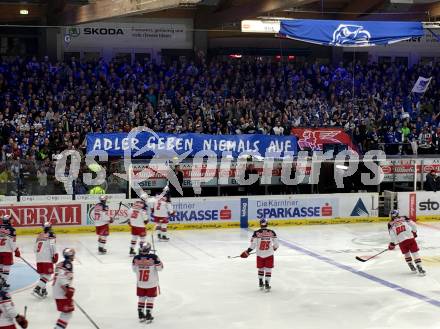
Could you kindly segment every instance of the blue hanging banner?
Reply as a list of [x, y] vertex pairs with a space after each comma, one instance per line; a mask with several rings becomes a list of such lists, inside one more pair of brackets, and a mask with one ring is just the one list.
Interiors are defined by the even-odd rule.
[[294, 19], [292, 20], [281, 20], [279, 35], [289, 38], [311, 43], [334, 46], [353, 47], [362, 47], [369, 46], [386, 45], [409, 39], [413, 37], [420, 37], [424, 35], [422, 22], [377, 21], [351, 21]]
[[281, 136], [254, 134], [230, 135], [213, 135], [192, 133], [178, 134], [157, 133], [140, 132], [134, 136], [130, 136], [126, 133], [91, 133], [87, 134], [87, 153], [98, 151], [105, 151], [110, 156], [124, 156], [125, 152], [135, 157], [151, 157], [155, 155], [166, 157], [171, 154], [170, 151], [180, 154], [190, 151], [189, 155], [193, 156], [202, 151], [213, 151], [218, 157], [222, 157], [224, 152], [230, 152], [233, 157], [237, 157], [244, 152], [249, 154], [253, 153], [263, 156], [276, 156], [273, 154], [279, 154], [279, 156], [293, 155], [297, 155], [297, 140], [295, 136]]

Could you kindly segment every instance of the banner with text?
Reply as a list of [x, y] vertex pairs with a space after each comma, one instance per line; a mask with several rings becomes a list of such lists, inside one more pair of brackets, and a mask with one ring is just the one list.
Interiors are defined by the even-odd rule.
[[440, 219], [440, 194], [437, 192], [419, 191], [417, 192], [398, 192], [397, 194], [398, 208], [401, 215], [409, 217], [414, 220], [421, 219]]
[[142, 157], [162, 156], [166, 157], [172, 151], [180, 154], [190, 151], [190, 156], [194, 156], [201, 151], [212, 151], [219, 157], [229, 152], [235, 158], [244, 153], [261, 155], [262, 156], [270, 156], [277, 153], [281, 156], [287, 154], [296, 155], [297, 151], [297, 144], [295, 136], [279, 136], [256, 134], [230, 135], [212, 135], [192, 133], [182, 134], [169, 134], [163, 133], [153, 134], [146, 132], [140, 132], [135, 137], [129, 138], [127, 133], [109, 133], [105, 134], [97, 133], [93, 133], [87, 134], [87, 153], [94, 151], [101, 150], [105, 151], [111, 156], [123, 156], [125, 151], [129, 151], [133, 156]]

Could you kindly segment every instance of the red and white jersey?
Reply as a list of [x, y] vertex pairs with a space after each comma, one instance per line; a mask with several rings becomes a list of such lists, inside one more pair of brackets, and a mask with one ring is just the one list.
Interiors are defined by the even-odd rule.
[[34, 251], [36, 255], [36, 263], [52, 263], [53, 258], [56, 253], [56, 238], [55, 234], [51, 232], [47, 233], [41, 232], [37, 237], [35, 245]]
[[155, 217], [164, 218], [168, 218], [174, 211], [171, 202], [166, 202], [168, 201], [164, 198], [155, 198], [153, 206], [153, 216]]
[[9, 225], [0, 225], [0, 252], [7, 252], [11, 253], [13, 252], [17, 249], [16, 244], [16, 229]]
[[394, 244], [398, 244], [406, 240], [414, 238], [413, 232], [417, 232], [417, 228], [415, 223], [411, 220], [407, 219], [404, 217], [400, 217], [388, 223], [388, 227], [391, 240]]
[[153, 254], [149, 254], [145, 255], [136, 255], [133, 259], [132, 266], [133, 270], [136, 274], [137, 278], [137, 287], [146, 289], [147, 288], [153, 288], [159, 286], [159, 280], [158, 271], [161, 271], [163, 269], [163, 265], [161, 261], [157, 255]]
[[55, 269], [55, 275], [53, 285], [53, 295], [54, 299], [67, 299], [65, 295], [65, 289], [67, 286], [72, 287], [73, 277], [73, 264], [69, 261], [65, 260], [62, 262], [58, 263]]
[[275, 250], [279, 248], [279, 244], [275, 231], [265, 228], [261, 228], [253, 233], [251, 240], [250, 249], [256, 249], [256, 256], [264, 258], [269, 257], [273, 255]]
[[15, 325], [14, 324], [14, 320], [18, 314], [16, 310], [13, 302], [9, 293], [3, 291], [1, 292], [0, 293], [0, 328], [6, 327]]
[[148, 221], [148, 216], [147, 211], [145, 208], [145, 203], [142, 201], [136, 201], [128, 211], [127, 215], [129, 219], [129, 223], [131, 227], [145, 227], [145, 225]]
[[109, 209], [108, 206], [102, 203], [97, 203], [93, 210], [93, 218], [94, 220], [95, 226], [102, 226], [110, 223]]

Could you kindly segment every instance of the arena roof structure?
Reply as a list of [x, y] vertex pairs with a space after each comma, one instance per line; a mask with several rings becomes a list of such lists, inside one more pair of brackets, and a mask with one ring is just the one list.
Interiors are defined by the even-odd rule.
[[4, 24], [74, 25], [84, 23], [104, 20], [116, 17], [127, 16], [185, 17], [194, 19], [196, 29], [225, 29], [233, 27], [239, 30], [241, 20], [265, 17], [275, 17], [311, 19], [333, 19], [356, 20], [362, 19], [379, 20], [407, 20], [430, 21], [440, 16], [440, 1], [424, 0], [279, 0], [143, 0], [34, 0], [22, 1], [0, 0], [0, 21]]

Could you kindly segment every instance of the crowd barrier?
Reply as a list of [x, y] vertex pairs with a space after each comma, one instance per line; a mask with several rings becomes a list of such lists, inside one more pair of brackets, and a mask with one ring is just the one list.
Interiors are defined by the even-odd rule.
[[[249, 226], [253, 226], [262, 218], [268, 219], [272, 226], [292, 224], [290, 225], [372, 222], [380, 220], [378, 216], [379, 193], [350, 193], [345, 194], [288, 195], [228, 197], [173, 198], [172, 202], [176, 214], [170, 217], [170, 229], [237, 227], [245, 228]], [[98, 195], [86, 195], [78, 196], [73, 201], [71, 196], [66, 195], [30, 196], [22, 197], [20, 202], [16, 202], [7, 197], [0, 200], [0, 215], [10, 214], [19, 233], [31, 233], [41, 230], [41, 225], [46, 221], [52, 221], [58, 233], [69, 232], [92, 232], [94, 224], [92, 214], [98, 199]], [[116, 218], [111, 229], [115, 231], [129, 231], [127, 212], [134, 199], [126, 199], [124, 194], [110, 194], [108, 201], [110, 216]]]

